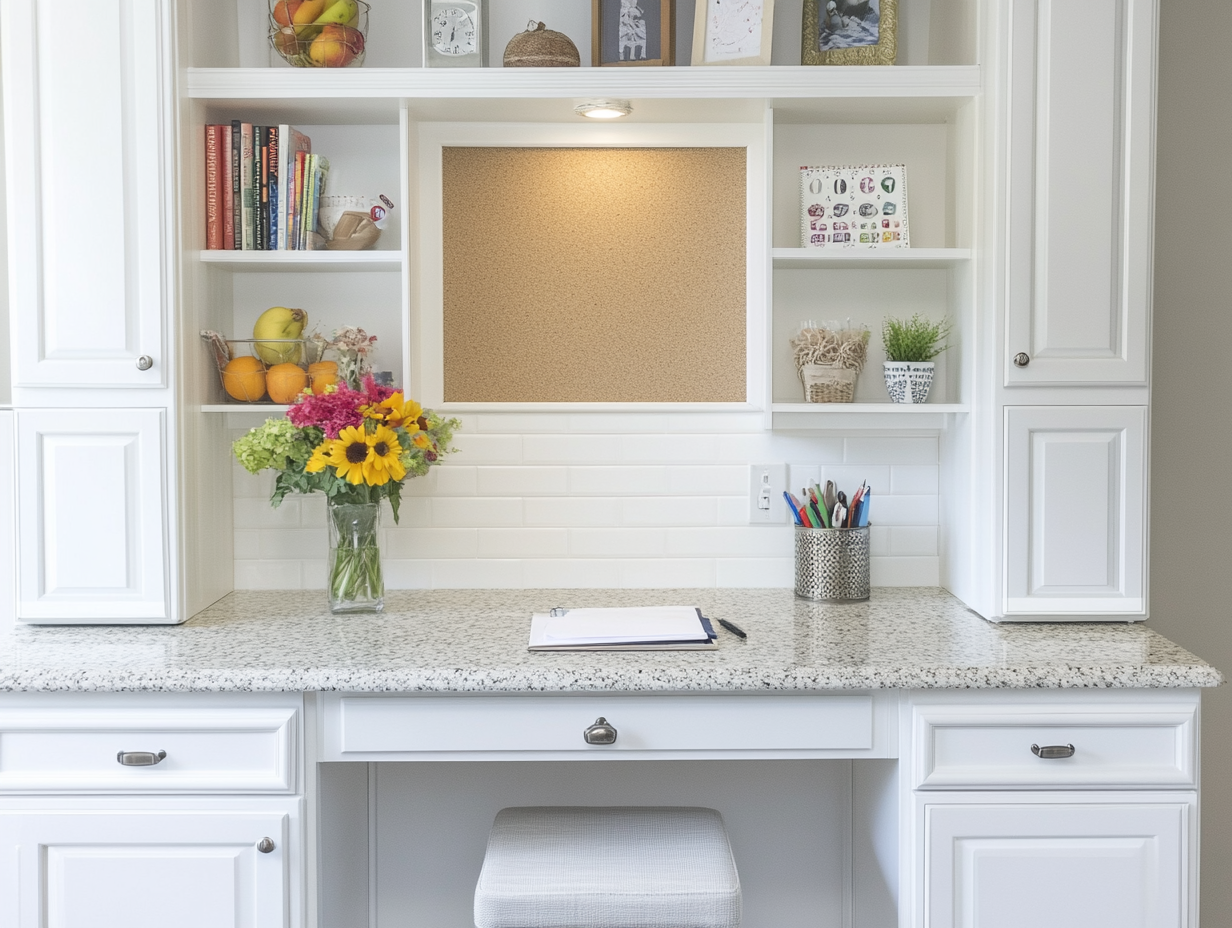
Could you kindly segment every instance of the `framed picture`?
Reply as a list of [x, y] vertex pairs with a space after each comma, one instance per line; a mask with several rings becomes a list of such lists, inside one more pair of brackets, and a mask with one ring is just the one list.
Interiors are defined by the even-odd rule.
[[696, 7], [692, 60], [692, 65], [770, 65], [774, 0], [697, 0]]
[[801, 216], [802, 248], [910, 248], [904, 164], [876, 164], [859, 166], [801, 167]]
[[802, 65], [893, 65], [896, 58], [897, 0], [804, 0], [803, 13], [801, 60]]
[[675, 59], [675, 0], [592, 0], [592, 66], [672, 66]]

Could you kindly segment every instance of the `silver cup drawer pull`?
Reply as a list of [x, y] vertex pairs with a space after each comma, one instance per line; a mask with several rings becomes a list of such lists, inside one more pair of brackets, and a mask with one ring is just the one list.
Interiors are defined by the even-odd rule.
[[1047, 745], [1042, 747], [1037, 744], [1031, 744], [1031, 752], [1042, 759], [1062, 759], [1072, 757], [1075, 753], [1075, 748], [1073, 744], [1059, 745]]
[[617, 730], [603, 717], [599, 717], [594, 724], [584, 730], [584, 739], [587, 744], [600, 745], [613, 744], [617, 739]]
[[167, 757], [166, 751], [161, 750], [157, 752], [134, 751], [128, 752], [122, 751], [117, 754], [118, 763], [125, 766], [155, 766]]

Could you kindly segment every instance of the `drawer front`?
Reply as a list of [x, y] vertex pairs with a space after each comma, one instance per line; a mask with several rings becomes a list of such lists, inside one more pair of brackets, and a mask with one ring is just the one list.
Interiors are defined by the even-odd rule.
[[[296, 709], [282, 707], [275, 709], [191, 710], [187, 709], [131, 710], [32, 709], [0, 711], [0, 792], [83, 792], [154, 793], [181, 792], [294, 792]], [[154, 765], [128, 766], [120, 762], [119, 753], [140, 754], [165, 756]]]
[[[1010, 706], [965, 708], [954, 706], [914, 706], [914, 787], [922, 789], [1073, 787], [1078, 788], [1156, 787], [1169, 788], [1195, 787], [1195, 709], [1187, 707], [1170, 708], [1121, 706], [1105, 711], [1092, 711], [1089, 706], [1069, 711], [1052, 707], [1045, 711]], [[1039, 757], [1032, 748], [1033, 744], [1041, 749]], [[1051, 752], [1042, 749], [1051, 747], [1062, 749]]]
[[[874, 700], [870, 695], [822, 697], [758, 696], [620, 696], [395, 697], [391, 698], [335, 697], [327, 699], [324, 716], [327, 759], [368, 759], [391, 755], [413, 755], [422, 760], [480, 754], [514, 757], [690, 756], [737, 754], [764, 756], [822, 756], [830, 752], [869, 753], [874, 747]], [[613, 744], [588, 744], [583, 733], [602, 716], [618, 733]]]

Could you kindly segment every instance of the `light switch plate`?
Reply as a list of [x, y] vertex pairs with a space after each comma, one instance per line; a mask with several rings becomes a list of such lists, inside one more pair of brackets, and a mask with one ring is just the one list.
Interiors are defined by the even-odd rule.
[[783, 496], [786, 486], [787, 468], [785, 464], [750, 464], [750, 523], [759, 524], [780, 524], [788, 519], [788, 511]]

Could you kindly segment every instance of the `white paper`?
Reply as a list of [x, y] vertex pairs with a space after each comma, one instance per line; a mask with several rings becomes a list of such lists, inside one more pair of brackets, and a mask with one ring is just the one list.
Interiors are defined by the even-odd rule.
[[699, 618], [696, 607], [687, 606], [572, 609], [562, 616], [555, 617], [543, 614], [532, 615], [530, 648], [610, 645], [645, 643], [693, 641], [704, 643], [711, 641]]

